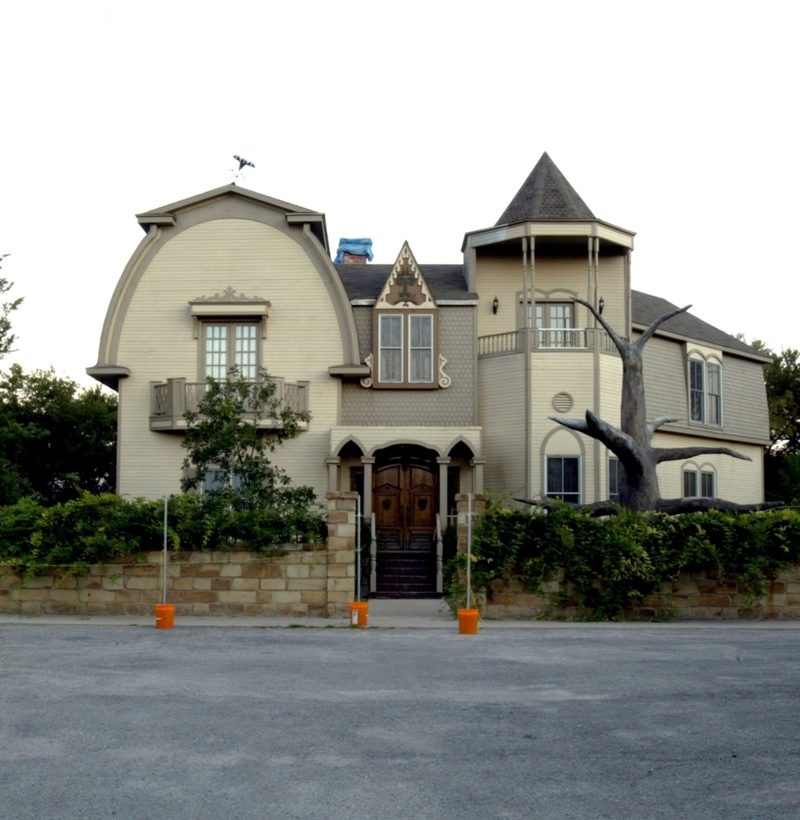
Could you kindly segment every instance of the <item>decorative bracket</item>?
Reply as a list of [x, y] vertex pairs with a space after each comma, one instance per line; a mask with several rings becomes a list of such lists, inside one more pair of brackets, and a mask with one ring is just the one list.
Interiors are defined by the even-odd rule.
[[439, 354], [439, 366], [438, 370], [439, 374], [439, 379], [438, 383], [440, 388], [448, 388], [452, 382], [451, 377], [444, 372], [444, 368], [448, 361], [442, 354]]
[[370, 388], [373, 384], [373, 355], [371, 352], [365, 359], [365, 363], [370, 369], [370, 376], [362, 379], [360, 381], [361, 386], [365, 388]]

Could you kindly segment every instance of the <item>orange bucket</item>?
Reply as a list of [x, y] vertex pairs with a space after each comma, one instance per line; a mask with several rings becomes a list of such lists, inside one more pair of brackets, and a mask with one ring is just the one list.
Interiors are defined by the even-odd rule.
[[368, 602], [355, 602], [349, 604], [350, 618], [350, 625], [354, 627], [368, 627], [368, 610], [369, 606]]
[[171, 629], [174, 627], [175, 607], [176, 606], [167, 604], [165, 605], [155, 605], [156, 625], [155, 623], [157, 629]]
[[475, 608], [468, 609], [458, 609], [459, 634], [463, 634], [474, 635], [478, 634], [479, 609]]

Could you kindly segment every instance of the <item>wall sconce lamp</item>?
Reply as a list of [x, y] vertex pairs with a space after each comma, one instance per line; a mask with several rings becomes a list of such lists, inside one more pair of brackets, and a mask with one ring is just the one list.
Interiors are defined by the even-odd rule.
[[496, 295], [493, 301], [492, 306], [493, 314], [497, 314], [499, 306], [499, 301]]
[[601, 297], [598, 304], [599, 312], [599, 314], [602, 315], [604, 309], [605, 303], [605, 302], [602, 296]]

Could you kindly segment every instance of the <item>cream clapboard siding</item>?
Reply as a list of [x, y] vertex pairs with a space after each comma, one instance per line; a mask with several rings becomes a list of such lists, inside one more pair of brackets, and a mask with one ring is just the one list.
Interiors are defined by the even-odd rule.
[[344, 360], [340, 333], [328, 292], [313, 264], [295, 241], [276, 228], [249, 220], [221, 219], [190, 227], [166, 243], [143, 274], [127, 312], [120, 339], [118, 361], [131, 369], [132, 376], [121, 381], [120, 442], [120, 494], [155, 498], [179, 490], [183, 454], [180, 435], [151, 432], [149, 428], [149, 382], [181, 377], [198, 382], [198, 347], [202, 340], [195, 339], [188, 301], [232, 287], [239, 293], [265, 298], [271, 302], [266, 339], [262, 341], [262, 363], [272, 374], [293, 382], [309, 379], [312, 420], [307, 431], [275, 452], [274, 461], [287, 470], [295, 483], [312, 485], [323, 498], [327, 485], [326, 460], [330, 427], [338, 422], [338, 381], [329, 376], [327, 368]]
[[[621, 422], [620, 414], [622, 383], [622, 361], [618, 356], [603, 355], [599, 356], [600, 375], [600, 418], [618, 428]], [[597, 489], [597, 494], [593, 501], [608, 500], [608, 458], [613, 455], [603, 444], [598, 447], [600, 462], [600, 485]]]
[[483, 452], [487, 460], [484, 470], [484, 484], [487, 489], [517, 495], [525, 493], [525, 441], [524, 356], [519, 354], [480, 359], [478, 364], [479, 417], [483, 433]]
[[716, 441], [712, 442], [700, 437], [695, 438], [658, 431], [653, 438], [653, 447], [726, 446], [751, 458], [750, 462], [723, 455], [704, 455], [685, 461], [661, 463], [657, 469], [661, 496], [665, 498], [680, 498], [683, 494], [682, 472], [687, 465], [702, 470], [709, 464], [716, 473], [716, 488], [718, 497], [737, 503], [760, 503], [763, 499], [763, 447], [732, 441]]
[[[478, 333], [482, 336], [512, 331], [518, 328], [517, 295], [522, 289], [522, 256], [507, 258], [482, 254], [479, 250], [476, 267], [477, 290], [481, 297], [478, 309]], [[535, 284], [538, 299], [545, 293], [548, 299], [569, 301], [571, 292], [583, 299], [588, 299], [588, 258], [586, 254], [567, 258], [536, 257]], [[598, 276], [598, 291], [605, 301], [604, 316], [612, 326], [625, 333], [624, 257], [601, 255]], [[588, 311], [578, 305], [574, 322], [577, 327], [589, 327]], [[498, 314], [493, 314], [492, 303], [496, 295], [499, 302]]]
[[[726, 439], [767, 444], [769, 440], [768, 413], [762, 366], [758, 363], [726, 353], [714, 352], [722, 362], [723, 428], [688, 423], [689, 415], [687, 345], [681, 342], [656, 336], [650, 339], [644, 348], [643, 363], [648, 419], [666, 415], [677, 417], [681, 420], [670, 427], [694, 435], [707, 435], [715, 440]], [[688, 343], [689, 350], [699, 349], [695, 343]]]
[[[532, 399], [531, 403], [534, 467], [532, 478], [533, 497], [546, 494], [545, 473], [545, 456], [550, 455], [582, 455], [582, 501], [594, 500], [595, 489], [594, 474], [594, 456], [591, 440], [579, 433], [568, 430], [549, 418], [555, 414], [579, 419], [584, 417], [586, 409], [594, 407], [594, 357], [590, 351], [541, 351], [531, 354], [532, 384]], [[553, 406], [553, 397], [560, 392], [567, 392], [573, 397], [573, 407], [568, 413], [558, 413]]]

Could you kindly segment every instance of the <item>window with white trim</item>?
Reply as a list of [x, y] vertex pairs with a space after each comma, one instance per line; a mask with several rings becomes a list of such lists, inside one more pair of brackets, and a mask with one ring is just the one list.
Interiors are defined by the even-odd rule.
[[224, 380], [232, 368], [237, 368], [244, 379], [255, 381], [258, 375], [259, 333], [259, 324], [255, 322], [221, 321], [203, 322], [202, 347], [203, 360], [202, 371], [205, 378], [211, 377], [217, 380]]
[[373, 387], [436, 388], [435, 371], [437, 358], [435, 313], [410, 311], [377, 314], [374, 354], [376, 362]]
[[722, 426], [722, 369], [720, 363], [692, 357], [689, 361], [689, 388], [690, 422], [715, 426]]
[[233, 476], [229, 476], [226, 472], [218, 468], [209, 468], [204, 471], [203, 478], [201, 485], [201, 494], [207, 494], [216, 492], [220, 492], [226, 489], [240, 490], [242, 484], [242, 475], [234, 472]]
[[717, 497], [716, 486], [716, 474], [714, 470], [708, 468], [699, 470], [694, 467], [687, 467], [683, 469], [683, 493], [684, 497], [696, 497], [713, 498]]
[[614, 456], [610, 456], [608, 460], [608, 496], [610, 501], [615, 502], [619, 501], [619, 482], [620, 474], [622, 469], [621, 464], [618, 458]]
[[546, 471], [547, 497], [555, 498], [572, 503], [581, 503], [580, 480], [580, 456], [546, 456]]

